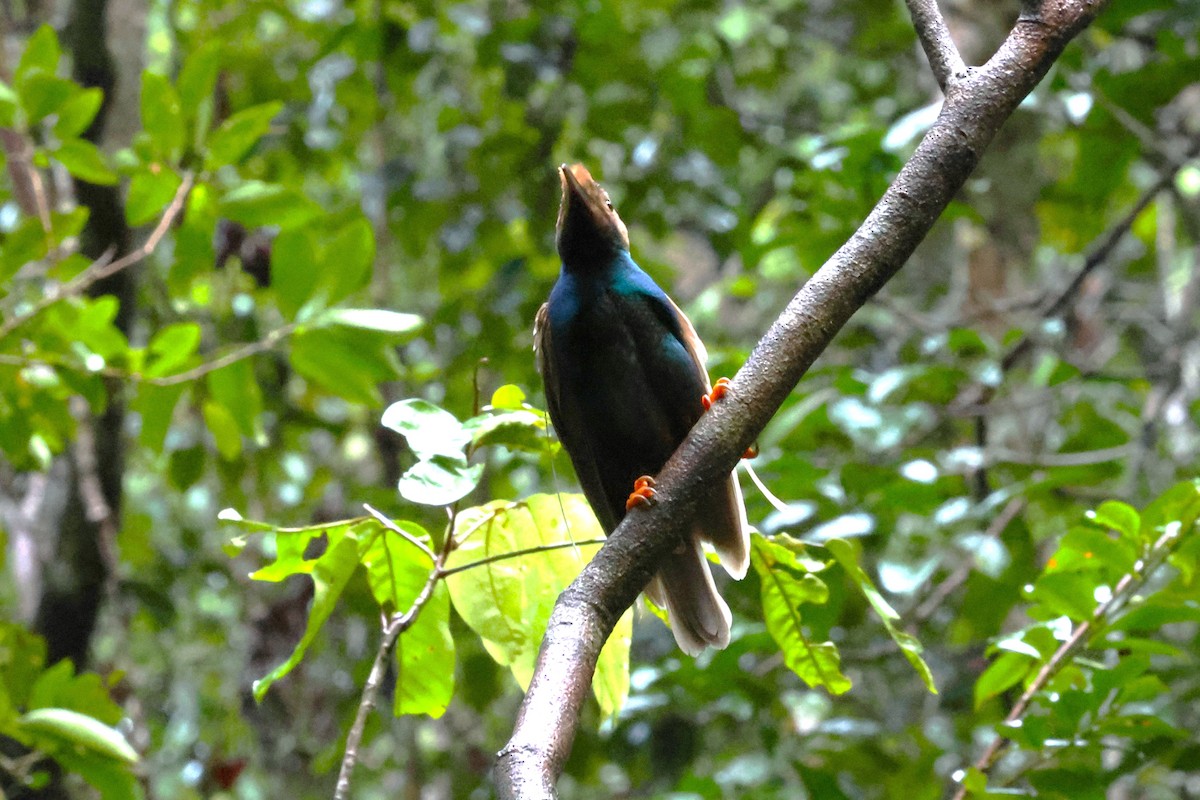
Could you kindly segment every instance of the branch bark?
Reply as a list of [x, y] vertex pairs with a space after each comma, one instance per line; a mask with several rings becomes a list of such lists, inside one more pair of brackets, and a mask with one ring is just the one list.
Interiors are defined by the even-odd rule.
[[967, 67], [954, 43], [947, 25], [938, 8], [936, 0], [905, 0], [917, 34], [928, 59], [935, 77], [943, 92], [947, 91], [949, 86], [967, 71]]
[[529, 689], [519, 712], [512, 738], [499, 755], [494, 774], [501, 800], [556, 797], [555, 786], [571, 747], [580, 710], [586, 698], [600, 649], [621, 613], [630, 606], [654, 572], [656, 562], [681, 538], [701, 497], [727, 475], [839, 329], [901, 267], [976, 166], [998, 129], [1042, 78], [1069, 41], [1098, 15], [1105, 0], [1044, 0], [1029, 4], [998, 51], [986, 64], [950, 82], [941, 113], [903, 169], [859, 229], [802, 288], [764, 336], [730, 386], [727, 397], [705, 414], [657, 477], [657, 504], [626, 517], [606, 544], [559, 599], [552, 614]]

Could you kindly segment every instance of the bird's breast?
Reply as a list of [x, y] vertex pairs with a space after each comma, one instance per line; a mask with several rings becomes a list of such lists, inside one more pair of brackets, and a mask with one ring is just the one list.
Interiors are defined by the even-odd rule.
[[703, 391], [690, 358], [679, 339], [654, 312], [649, 298], [613, 289], [574, 293], [568, 312], [556, 315], [553, 299], [550, 310], [557, 371], [562, 384], [561, 392], [579, 404], [580, 416], [588, 421], [591, 435], [613, 447], [645, 448], [651, 443], [662, 443], [657, 448], [669, 455], [699, 413], [699, 398]]

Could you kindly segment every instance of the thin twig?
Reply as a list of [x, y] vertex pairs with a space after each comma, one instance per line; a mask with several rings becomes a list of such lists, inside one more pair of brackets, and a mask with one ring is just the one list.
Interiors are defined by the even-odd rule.
[[399, 636], [414, 623], [421, 609], [431, 596], [434, 588], [440, 577], [440, 570], [436, 563], [423, 588], [407, 612], [394, 614], [383, 624], [383, 635], [369, 675], [364, 685], [361, 699], [354, 722], [347, 736], [346, 747], [335, 790], [334, 800], [348, 800], [351, 774], [355, 765], [368, 716], [375, 707], [377, 694], [385, 675], [387, 659]]
[[[1146, 190], [1130, 210], [1114, 225], [1110, 228], [1090, 251], [1085, 259], [1084, 263], [1060, 293], [1043, 304], [1041, 316], [1047, 320], [1062, 316], [1074, 303], [1083, 284], [1093, 271], [1105, 262], [1128, 233], [1138, 217], [1155, 199], [1161, 191], [1174, 182], [1174, 171], [1168, 174], [1160, 175], [1157, 181]], [[1033, 346], [1033, 337], [1027, 332], [1010, 349], [1001, 360], [1001, 369], [1008, 372]]]
[[0, 325], [0, 341], [48, 308], [64, 298], [80, 295], [95, 283], [140, 262], [153, 253], [182, 210], [186, 197], [192, 186], [194, 178], [190, 172], [184, 174], [179, 188], [154, 229], [142, 245], [119, 259], [109, 262], [107, 256], [100, 258], [79, 275], [64, 284], [50, 290], [25, 313], [15, 315]]
[[203, 363], [186, 371], [165, 376], [149, 378], [135, 374], [129, 375], [133, 380], [157, 386], [169, 386], [192, 381], [231, 364], [273, 349], [281, 341], [296, 331], [298, 323], [289, 323], [269, 332], [263, 339], [240, 346], [208, 362]]
[[[917, 608], [913, 613], [909, 624], [913, 627], [929, 619], [949, 596], [967, 580], [976, 565], [975, 559], [969, 558], [962, 561], [954, 572], [939, 584], [936, 588]], [[988, 539], [998, 538], [1008, 526], [1023, 510], [1027, 501], [1022, 497], [1013, 497], [989, 525], [983, 536]]]
[[601, 537], [580, 541], [566, 541], [497, 554], [443, 570], [441, 576], [446, 577], [474, 568], [501, 561], [523, 556], [569, 548], [593, 545], [601, 545], [607, 540]]
[[0, 146], [5, 152], [8, 169], [18, 205], [25, 214], [36, 214], [47, 237], [52, 229], [49, 204], [40, 172], [32, 165], [33, 149], [28, 138], [11, 129], [0, 129]]
[[[1172, 544], [1179, 540], [1185, 532], [1177, 527], [1163, 533], [1154, 544], [1145, 558], [1139, 561], [1132, 570], [1121, 577], [1106, 600], [1098, 605], [1088, 620], [1084, 620], [1041, 668], [1005, 718], [1003, 725], [1012, 725], [1022, 718], [1035, 697], [1069, 661], [1074, 652], [1089, 641], [1091, 635], [1120, 604], [1142, 586], [1153, 572], [1166, 561]], [[994, 764], [1009, 741], [997, 735], [973, 766], [985, 774]], [[964, 800], [967, 793], [966, 784], [960, 784], [952, 800]]]
[[231, 364], [273, 349], [280, 342], [295, 332], [298, 327], [298, 323], [290, 323], [268, 333], [262, 340], [245, 344], [230, 350], [208, 362], [204, 362], [186, 371], [158, 377], [151, 377], [114, 367], [104, 367], [94, 370], [60, 357], [56, 354], [44, 353], [36, 357], [30, 357], [0, 352], [0, 364], [22, 367], [47, 367], [53, 369], [66, 369], [113, 379], [164, 387], [176, 385], [198, 379]]
[[936, 0], [905, 0], [916, 32], [929, 61], [933, 73], [942, 91], [946, 92], [956, 77], [966, 72], [967, 67], [954, 43], [948, 27], [938, 8]]
[[377, 510], [369, 504], [364, 503], [363, 506], [368, 513], [388, 529], [396, 533], [409, 542], [420, 549], [432, 559], [436, 561], [436, 557], [433, 551], [423, 542], [402, 529], [391, 519]]
[[[372, 668], [364, 685], [360, 702], [353, 724], [347, 735], [346, 746], [335, 789], [334, 800], [348, 800], [350, 791], [352, 771], [356, 763], [367, 719], [375, 707], [377, 695], [385, 674], [387, 659], [399, 636], [414, 624], [421, 610], [430, 598], [438, 581], [442, 579], [445, 561], [453, 549], [453, 536], [448, 533], [444, 538], [444, 544], [434, 560], [433, 566], [424, 585], [408, 610], [403, 613], [395, 613], [385, 621], [382, 627], [382, 638]], [[382, 516], [368, 506], [368, 511], [378, 519]], [[397, 531], [398, 526], [388, 526]]]

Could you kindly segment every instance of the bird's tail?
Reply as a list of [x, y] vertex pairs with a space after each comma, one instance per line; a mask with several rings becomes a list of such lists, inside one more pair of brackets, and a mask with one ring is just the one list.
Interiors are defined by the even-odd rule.
[[707, 645], [721, 650], [730, 643], [731, 611], [718, 593], [699, 541], [694, 538], [667, 556], [659, 571], [646, 588], [646, 593], [655, 604], [667, 610], [671, 629], [680, 648], [689, 655], [697, 656]]

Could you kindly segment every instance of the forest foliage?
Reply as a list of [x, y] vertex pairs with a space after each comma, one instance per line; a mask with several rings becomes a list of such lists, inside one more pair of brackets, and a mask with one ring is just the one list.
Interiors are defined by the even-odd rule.
[[[603, 538], [548, 424], [531, 351], [532, 320], [559, 270], [553, 244], [558, 162], [589, 163], [628, 222], [634, 258], [681, 302], [709, 347], [711, 375], [732, 375], [793, 293], [857, 227], [937, 112], [938, 95], [902, 4], [790, 2], [407, 3], [189, 1], [147, 6], [137, 24], [101, 37], [30, 16], [12, 22], [0, 82], [0, 528], [0, 737], [0, 786], [13, 797], [57, 783], [89, 784], [106, 797], [328, 797], [359, 725], [353, 796], [486, 797], [493, 754], [505, 743], [553, 601]], [[852, 319], [763, 434], [744, 485], [753, 535], [751, 576], [721, 585], [735, 615], [731, 647], [688, 659], [641, 600], [610, 639], [561, 787], [564, 797], [940, 797], [959, 784], [971, 795], [1182, 797], [1195, 792], [1200, 707], [1199, 350], [1195, 337], [1200, 290], [1200, 14], [1197, 3], [1117, 0], [1062, 56], [908, 266]], [[969, 62], [986, 57], [1016, 16], [1016, 4], [969, 3], [946, 13]], [[38, 602], [60, 590], [100, 612], [77, 653]], [[106, 45], [121, 84], [93, 86], [93, 48]], [[95, 243], [111, 215], [135, 234]], [[378, 690], [378, 711], [365, 714], [364, 687]]]

